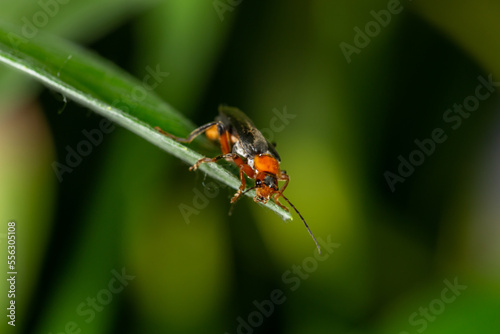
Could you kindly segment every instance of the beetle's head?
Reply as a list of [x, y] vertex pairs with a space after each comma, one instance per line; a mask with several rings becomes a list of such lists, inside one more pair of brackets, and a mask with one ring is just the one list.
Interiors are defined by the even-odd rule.
[[266, 172], [261, 172], [256, 175], [255, 184], [256, 196], [254, 197], [254, 201], [257, 202], [267, 203], [270, 197], [279, 190], [277, 178], [274, 174]]
[[255, 179], [255, 184], [256, 196], [254, 197], [254, 201], [261, 202], [265, 204], [274, 193], [278, 192], [278, 184], [277, 175], [280, 175], [279, 163], [276, 158], [269, 154], [259, 154], [254, 157], [254, 165], [257, 172]]

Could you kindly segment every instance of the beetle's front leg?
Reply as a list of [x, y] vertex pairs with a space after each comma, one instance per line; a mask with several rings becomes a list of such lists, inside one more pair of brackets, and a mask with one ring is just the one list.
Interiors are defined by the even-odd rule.
[[286, 188], [289, 182], [289, 177], [284, 170], [282, 170], [279, 175], [278, 178], [278, 180], [283, 181], [285, 181], [284, 185], [281, 188], [274, 196], [273, 198], [275, 203], [281, 208], [287, 211], [289, 211], [287, 207], [286, 207], [279, 202], [279, 197], [283, 195], [282, 194]]
[[282, 194], [282, 192], [279, 192], [275, 194], [273, 198], [275, 203], [281, 208], [288, 212], [289, 210], [288, 208], [280, 203], [279, 198]]
[[194, 165], [189, 168], [190, 171], [194, 171], [203, 163], [215, 162], [222, 159], [226, 159], [229, 158], [234, 159], [235, 154], [233, 153], [228, 153], [226, 154], [222, 154], [212, 158], [205, 157], [198, 160]]

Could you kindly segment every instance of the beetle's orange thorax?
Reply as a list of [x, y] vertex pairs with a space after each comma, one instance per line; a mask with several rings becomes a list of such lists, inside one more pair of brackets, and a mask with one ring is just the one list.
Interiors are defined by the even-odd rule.
[[279, 175], [280, 174], [280, 170], [279, 163], [275, 158], [267, 154], [264, 154], [260, 155], [256, 155], [254, 158], [254, 168], [259, 172], [265, 172], [270, 173], [275, 175]]

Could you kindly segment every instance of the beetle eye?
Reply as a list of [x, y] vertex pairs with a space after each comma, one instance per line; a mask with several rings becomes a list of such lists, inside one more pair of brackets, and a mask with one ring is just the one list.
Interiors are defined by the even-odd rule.
[[262, 183], [263, 182], [259, 179], [257, 179], [255, 183], [257, 187], [260, 187]]
[[264, 184], [265, 184], [269, 187], [275, 190], [279, 189], [278, 188], [277, 185], [277, 181], [275, 177], [270, 175], [267, 175], [264, 179]]

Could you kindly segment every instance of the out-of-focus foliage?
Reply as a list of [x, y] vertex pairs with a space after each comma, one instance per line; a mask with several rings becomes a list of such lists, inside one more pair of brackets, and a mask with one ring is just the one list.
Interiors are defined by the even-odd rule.
[[[276, 145], [291, 180], [285, 193], [304, 216], [326, 250], [319, 256], [299, 219], [287, 224], [249, 199], [242, 200], [228, 217], [229, 199], [234, 192], [200, 173], [189, 173], [185, 164], [121, 127], [108, 134], [59, 182], [51, 164], [66, 163], [68, 152], [85, 146], [86, 134], [100, 127], [101, 118], [0, 66], [0, 236], [4, 254], [8, 220], [15, 220], [17, 228], [19, 306], [15, 331], [22, 333], [62, 333], [81, 329], [82, 333], [496, 333], [500, 331], [500, 255], [499, 168], [500, 124], [498, 96], [500, 28], [495, 1], [332, 1], [320, 0], [307, 2], [214, 0], [138, 1], [9, 1], [1, 7], [0, 19], [25, 29], [30, 22], [41, 31], [69, 38], [92, 49], [141, 80], [157, 67], [170, 74], [153, 91], [198, 125], [213, 120], [221, 102], [243, 109]], [[4, 320], [0, 332], [13, 332]], [[9, 301], [2, 291], [2, 305]]]

